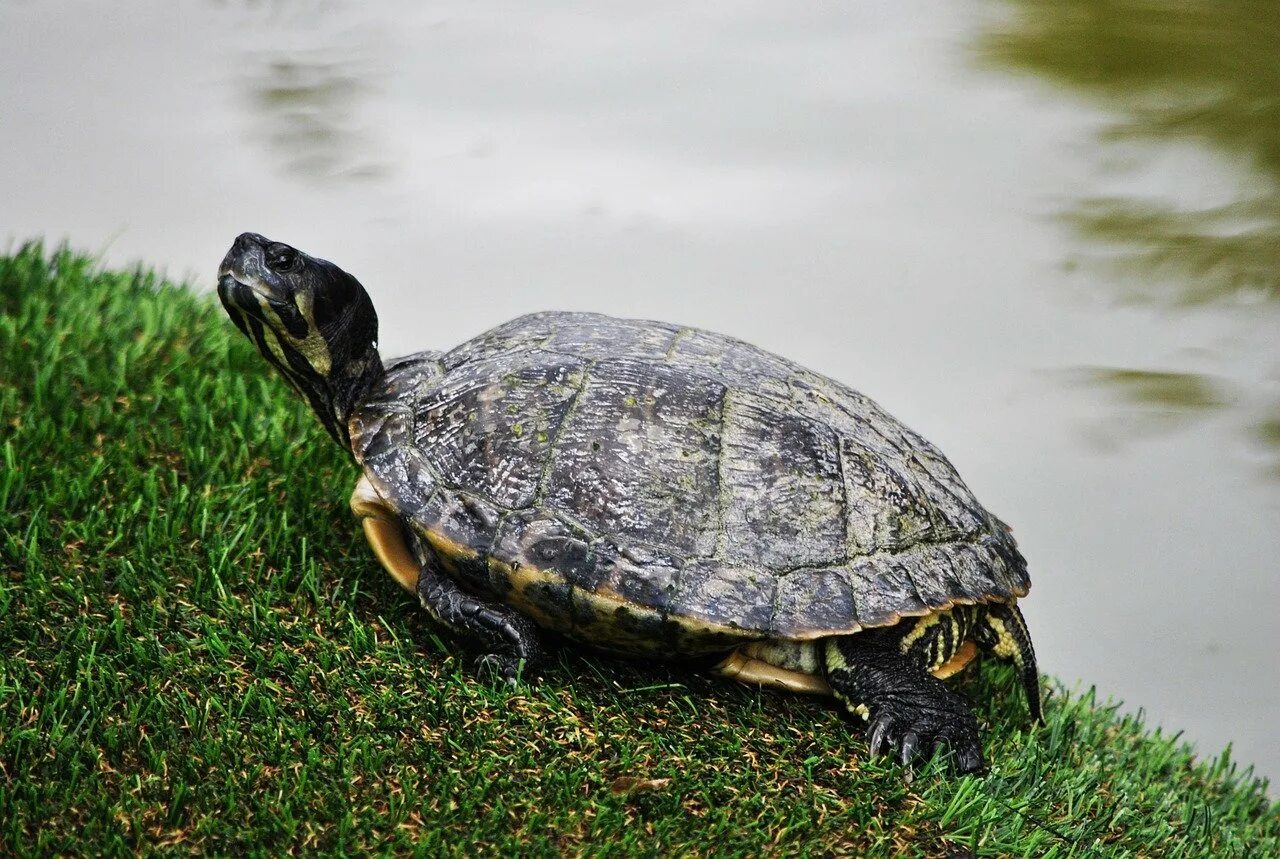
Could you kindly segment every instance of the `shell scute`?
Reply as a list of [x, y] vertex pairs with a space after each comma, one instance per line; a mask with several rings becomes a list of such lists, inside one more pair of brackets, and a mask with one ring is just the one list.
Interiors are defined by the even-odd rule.
[[457, 547], [446, 550], [449, 555], [486, 555], [497, 536], [500, 519], [497, 509], [484, 499], [469, 493], [442, 491], [434, 494], [413, 517], [415, 529], [429, 538], [438, 536], [442, 545], [446, 542]]
[[822, 631], [827, 634], [837, 631], [852, 633], [861, 629], [853, 597], [853, 588], [848, 567], [794, 570], [779, 578], [772, 627], [779, 635], [801, 637], [806, 630]]
[[562, 429], [552, 454], [544, 490], [544, 503], [570, 513], [600, 535], [667, 546], [681, 554], [701, 554], [714, 549], [719, 516], [716, 448], [708, 443], [708, 427], [717, 425], [725, 387], [714, 380], [688, 377], [662, 365], [630, 359], [602, 362], [592, 366], [571, 418]]
[[671, 609], [671, 614], [699, 619], [705, 623], [742, 631], [744, 637], [759, 636], [773, 628], [774, 601], [778, 583], [777, 576], [760, 569], [726, 567], [712, 560], [688, 563], [681, 572], [676, 594]]
[[660, 613], [667, 614], [672, 610], [683, 564], [683, 560], [668, 553], [632, 547], [620, 547], [613, 540], [603, 539], [592, 545], [594, 580], [582, 586], [594, 594], [623, 603], [647, 606]]
[[858, 618], [868, 626], [880, 626], [889, 624], [904, 616], [916, 616], [928, 613], [931, 609], [918, 592], [910, 576], [900, 563], [893, 560], [886, 561], [880, 558], [865, 558], [854, 562], [850, 571], [854, 603]]
[[413, 441], [445, 481], [483, 496], [508, 509], [523, 509], [534, 503], [545, 464], [584, 378], [584, 361], [536, 353], [518, 362], [493, 358], [464, 365], [445, 376], [437, 387], [418, 393]]
[[724, 561], [734, 565], [759, 565], [771, 569], [841, 563], [846, 559], [846, 497], [839, 452], [839, 440], [830, 428], [754, 397], [735, 395], [728, 402], [724, 421], [720, 469], [725, 538]]

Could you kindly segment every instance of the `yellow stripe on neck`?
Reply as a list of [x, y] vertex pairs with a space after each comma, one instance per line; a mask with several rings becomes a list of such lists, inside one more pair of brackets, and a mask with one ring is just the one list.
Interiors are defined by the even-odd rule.
[[265, 318], [273, 318], [277, 324], [265, 326], [273, 336], [267, 343], [277, 359], [288, 367], [288, 363], [283, 351], [282, 335], [287, 340], [290, 348], [302, 355], [315, 372], [322, 376], [328, 376], [332, 369], [332, 358], [326, 341], [314, 326], [311, 310], [310, 297], [302, 293], [298, 293], [299, 309], [308, 324], [308, 334], [301, 339], [290, 336], [279, 316], [270, 305], [265, 296], [255, 292], [256, 296]]

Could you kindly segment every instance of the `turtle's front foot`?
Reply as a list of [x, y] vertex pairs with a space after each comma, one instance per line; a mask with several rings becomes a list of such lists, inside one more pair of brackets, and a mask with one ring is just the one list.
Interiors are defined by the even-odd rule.
[[472, 667], [476, 674], [495, 678], [513, 686], [522, 678], [527, 678], [535, 672], [542, 662], [543, 654], [539, 629], [528, 618], [511, 612], [504, 617], [492, 608], [487, 608], [491, 616], [485, 618], [488, 631], [493, 634], [484, 637], [489, 640], [477, 643], [486, 650], [473, 656]]
[[435, 559], [429, 557], [420, 572], [417, 588], [420, 603], [437, 623], [457, 637], [464, 646], [478, 654], [472, 662], [478, 673], [491, 674], [513, 684], [518, 677], [531, 675], [541, 661], [543, 653], [540, 630], [531, 620], [504, 605], [483, 600], [463, 590], [439, 568]]
[[868, 741], [872, 755], [891, 753], [908, 767], [917, 759], [928, 760], [944, 743], [953, 751], [955, 772], [962, 774], [981, 772], [983, 761], [977, 723], [969, 702], [900, 651], [892, 630], [872, 630], [854, 635], [827, 640], [825, 655], [827, 678], [835, 694], [851, 711], [865, 715], [868, 720]]

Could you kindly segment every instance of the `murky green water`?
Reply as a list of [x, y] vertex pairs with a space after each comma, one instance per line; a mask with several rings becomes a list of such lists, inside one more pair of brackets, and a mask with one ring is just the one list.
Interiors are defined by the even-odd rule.
[[452, 344], [523, 311], [558, 307], [664, 319], [722, 330], [788, 355], [865, 390], [945, 449], [982, 500], [1015, 526], [1036, 582], [1026, 608], [1046, 671], [1097, 685], [1213, 750], [1234, 739], [1239, 756], [1280, 775], [1280, 750], [1270, 732], [1280, 706], [1275, 618], [1280, 607], [1280, 23], [1273, 3], [1163, 4], [1032, 0], [896, 5], [689, 4], [361, 4], [336, 1], [267, 3], [6, 4], [0, 8], [0, 240], [62, 236], [119, 264], [142, 259], [207, 287], [231, 237], [251, 228], [332, 258], [362, 278], [381, 309], [385, 353]]

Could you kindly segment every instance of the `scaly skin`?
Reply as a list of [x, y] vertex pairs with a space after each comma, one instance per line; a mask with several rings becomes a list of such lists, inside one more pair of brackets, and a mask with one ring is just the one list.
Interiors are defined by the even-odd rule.
[[429, 555], [421, 570], [416, 591], [422, 606], [434, 620], [476, 653], [474, 664], [481, 672], [491, 672], [507, 682], [514, 682], [521, 673], [533, 670], [542, 659], [543, 651], [540, 632], [531, 620], [503, 605], [482, 600], [462, 590], [440, 567], [439, 562]]
[[828, 640], [825, 657], [828, 680], [838, 698], [854, 711], [864, 708], [869, 720], [869, 742], [872, 755], [891, 751], [908, 767], [917, 757], [930, 758], [945, 742], [955, 754], [955, 770], [961, 774], [980, 772], [984, 766], [976, 719], [969, 701], [929, 674], [916, 651], [901, 652], [902, 628], [891, 627]]

